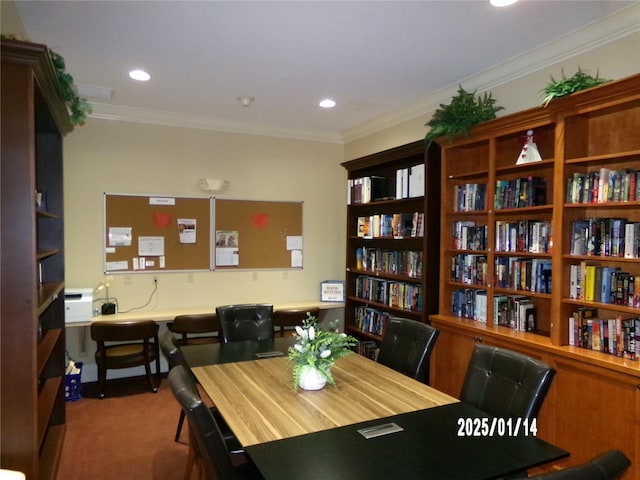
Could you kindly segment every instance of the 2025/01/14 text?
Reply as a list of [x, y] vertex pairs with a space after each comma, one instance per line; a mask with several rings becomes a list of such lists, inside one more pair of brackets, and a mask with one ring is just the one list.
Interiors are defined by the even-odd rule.
[[484, 417], [482, 418], [458, 418], [457, 423], [458, 428], [457, 435], [460, 437], [488, 437], [497, 436], [501, 437], [530, 436], [536, 436], [537, 432], [537, 425], [536, 418], [524, 418], [520, 417], [510, 418], [495, 417], [491, 418]]

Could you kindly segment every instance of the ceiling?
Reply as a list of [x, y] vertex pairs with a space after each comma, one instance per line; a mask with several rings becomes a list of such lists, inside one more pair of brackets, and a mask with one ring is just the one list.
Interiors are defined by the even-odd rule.
[[[407, 119], [421, 114], [415, 111], [429, 98], [432, 106], [448, 101], [442, 95], [461, 82], [468, 89], [477, 89], [472, 80], [476, 75], [517, 59], [508, 75], [516, 76], [525, 69], [532, 70], [562, 54], [555, 48], [545, 53], [544, 45], [632, 5], [638, 1], [521, 1], [512, 6], [500, 9], [490, 6], [488, 0], [460, 1], [19, 1], [14, 2], [29, 40], [45, 44], [65, 57], [68, 70], [94, 107], [94, 116], [244, 132], [341, 141], [380, 119]], [[146, 69], [153, 76], [149, 82], [141, 83], [128, 79], [128, 70], [138, 67]], [[110, 99], [94, 98], [86, 94], [86, 86], [113, 93]], [[326, 111], [316, 104], [325, 96], [337, 100], [337, 107]], [[243, 107], [237, 99], [242, 96], [256, 97], [249, 107]]]

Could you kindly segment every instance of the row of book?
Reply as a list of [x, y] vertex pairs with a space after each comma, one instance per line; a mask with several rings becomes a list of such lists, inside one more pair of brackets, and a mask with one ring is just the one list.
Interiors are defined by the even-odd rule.
[[516, 221], [495, 221], [495, 250], [499, 252], [518, 252], [541, 253], [550, 253], [552, 235], [551, 226], [551, 222], [543, 220], [533, 220], [524, 219]]
[[640, 356], [640, 317], [625, 318], [618, 316], [611, 318], [597, 318], [597, 309], [590, 307], [581, 307], [578, 311], [573, 313], [569, 319], [569, 345], [585, 348], [606, 353], [631, 360], [637, 360]]
[[360, 247], [356, 249], [356, 268], [363, 271], [380, 272], [418, 278], [422, 277], [423, 259], [423, 251], [395, 250], [390, 250], [375, 248]]
[[453, 188], [453, 211], [457, 212], [480, 211], [485, 210], [486, 184], [474, 184], [456, 184]]
[[354, 347], [354, 351], [359, 354], [374, 361], [377, 361], [379, 353], [380, 348], [378, 343], [372, 340], [366, 340], [362, 341], [359, 341], [358, 344]]
[[368, 216], [362, 216], [357, 218], [357, 236], [367, 238], [381, 238], [379, 237], [394, 238], [423, 237], [424, 233], [424, 213], [417, 212], [411, 213], [379, 214]]
[[470, 319], [485, 323], [487, 322], [487, 294], [486, 290], [482, 290], [466, 288], [453, 290], [451, 297], [451, 313], [456, 316]]
[[640, 223], [634, 222], [624, 218], [592, 217], [592, 218], [573, 220], [571, 230], [572, 234], [570, 251], [572, 255], [606, 256], [632, 258], [640, 258]]
[[357, 306], [355, 309], [354, 323], [356, 327], [366, 332], [382, 335], [383, 333], [389, 318], [389, 314], [371, 307]]
[[495, 259], [495, 278], [494, 282], [496, 287], [540, 293], [550, 294], [552, 285], [552, 263], [550, 259], [545, 259], [510, 257], [497, 256]]
[[359, 298], [405, 310], [418, 312], [422, 310], [423, 300], [423, 293], [421, 285], [393, 281], [367, 276], [360, 276], [356, 278], [356, 296]]
[[452, 235], [452, 248], [460, 250], [485, 250], [487, 246], [486, 241], [488, 234], [487, 229], [487, 225], [478, 225], [472, 221], [455, 221], [452, 226], [453, 230]]
[[496, 295], [493, 297], [494, 307], [494, 314], [493, 325], [505, 326], [517, 331], [534, 331], [536, 328], [536, 311], [535, 306], [531, 299], [525, 296], [501, 295]]
[[395, 192], [392, 191], [392, 185], [393, 179], [381, 176], [368, 176], [350, 179], [347, 180], [347, 205], [364, 204], [377, 201], [419, 197], [424, 195], [425, 183], [425, 164], [423, 163], [409, 167], [396, 170], [395, 187]]
[[451, 257], [451, 280], [456, 282], [474, 285], [488, 285], [488, 268], [486, 255], [478, 254], [458, 254]]
[[523, 177], [525, 178], [505, 179], [497, 180], [494, 201], [494, 205], [496, 209], [502, 209], [519, 208], [544, 205], [547, 205], [547, 191], [546, 178], [535, 176]]
[[584, 261], [579, 264], [570, 265], [570, 285], [569, 294], [570, 298], [575, 299], [640, 308], [640, 279], [628, 272], [624, 272], [618, 267], [595, 265], [589, 265]]
[[567, 179], [566, 186], [566, 203], [602, 203], [636, 201], [640, 200], [640, 170], [630, 169], [613, 170], [603, 167], [598, 170], [586, 173], [577, 172]]
[[[493, 324], [508, 327], [520, 331], [534, 331], [536, 327], [536, 310], [533, 301], [526, 296], [508, 295], [494, 295], [493, 300]], [[483, 323], [487, 323], [487, 290], [469, 289], [457, 289], [452, 292], [451, 299], [451, 313], [456, 316], [475, 320]]]

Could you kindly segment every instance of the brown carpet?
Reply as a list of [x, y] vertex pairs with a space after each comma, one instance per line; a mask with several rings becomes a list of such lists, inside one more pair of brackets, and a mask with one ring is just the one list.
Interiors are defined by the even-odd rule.
[[185, 422], [180, 443], [173, 442], [180, 410], [177, 402], [174, 398], [165, 378], [156, 394], [149, 391], [144, 378], [109, 380], [107, 384], [105, 400], [98, 399], [95, 384], [82, 384], [82, 400], [66, 403], [67, 430], [57, 480], [105, 480], [109, 479], [134, 480], [181, 480], [184, 475], [188, 451], [188, 427]]

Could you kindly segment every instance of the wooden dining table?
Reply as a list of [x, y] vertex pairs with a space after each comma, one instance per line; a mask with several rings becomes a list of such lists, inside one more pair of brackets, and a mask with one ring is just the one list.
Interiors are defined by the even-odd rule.
[[378, 363], [357, 354], [351, 354], [338, 360], [331, 369], [336, 385], [328, 385], [320, 391], [305, 391], [294, 387], [291, 363], [285, 355], [247, 361], [201, 366], [191, 369], [242, 445], [247, 446], [325, 430], [457, 402], [455, 398], [414, 380]]
[[287, 357], [287, 350], [293, 342], [292, 336], [253, 342], [239, 342], [182, 347], [185, 358], [192, 371], [242, 445], [247, 454], [266, 480], [385, 480], [392, 478], [431, 480], [483, 480], [501, 477], [565, 457], [569, 453], [524, 431], [514, 435], [479, 436], [461, 434], [460, 421], [485, 418], [488, 422], [493, 417], [446, 394], [355, 353], [339, 359], [331, 369], [336, 383], [318, 391], [305, 391], [294, 387], [292, 365]]

